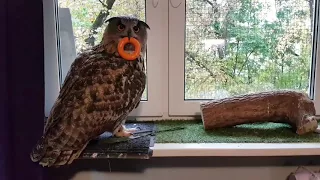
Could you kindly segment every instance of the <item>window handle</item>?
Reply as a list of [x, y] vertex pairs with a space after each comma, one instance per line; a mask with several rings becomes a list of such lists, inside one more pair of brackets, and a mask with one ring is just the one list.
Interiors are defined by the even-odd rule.
[[156, 4], [155, 1], [156, 0], [152, 0], [152, 5], [155, 9], [158, 5], [159, 4], [159, 0], [157, 0]]
[[180, 3], [176, 6], [173, 5], [172, 0], [169, 0], [171, 7], [176, 8], [177, 8], [181, 5], [182, 1], [180, 1]]

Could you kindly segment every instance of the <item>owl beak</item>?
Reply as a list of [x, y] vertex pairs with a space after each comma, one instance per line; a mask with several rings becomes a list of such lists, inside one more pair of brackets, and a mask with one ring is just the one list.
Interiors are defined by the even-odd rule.
[[132, 34], [131, 30], [129, 30], [127, 36], [130, 41], [131, 36], [132, 38]]

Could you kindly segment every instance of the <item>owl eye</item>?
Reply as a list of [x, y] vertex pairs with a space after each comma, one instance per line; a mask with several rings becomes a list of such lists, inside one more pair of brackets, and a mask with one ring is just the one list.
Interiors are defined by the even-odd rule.
[[118, 28], [119, 31], [123, 31], [125, 28], [126, 27], [122, 24], [120, 24], [119, 23]]
[[137, 32], [139, 31], [139, 27], [138, 26], [134, 26], [133, 29], [136, 33]]

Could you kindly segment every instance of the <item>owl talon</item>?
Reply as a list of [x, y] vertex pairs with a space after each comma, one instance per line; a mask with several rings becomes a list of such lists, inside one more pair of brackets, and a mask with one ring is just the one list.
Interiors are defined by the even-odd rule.
[[95, 140], [95, 141], [100, 139], [100, 136], [97, 136], [91, 140]]
[[129, 137], [133, 135], [131, 132], [128, 132], [123, 130], [118, 132], [114, 135], [117, 137]]
[[133, 135], [133, 133], [137, 131], [139, 129], [137, 128], [129, 128], [127, 129], [123, 124], [118, 131], [119, 132], [115, 133], [115, 136], [118, 137], [129, 137]]
[[138, 128], [127, 128], [129, 129], [125, 128], [124, 127], [125, 131], [132, 133], [133, 133], [139, 130]]

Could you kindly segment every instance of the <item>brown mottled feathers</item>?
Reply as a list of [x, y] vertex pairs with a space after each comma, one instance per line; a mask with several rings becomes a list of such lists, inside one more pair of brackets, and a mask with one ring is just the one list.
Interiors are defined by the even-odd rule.
[[57, 99], [51, 111], [44, 129], [44, 134], [30, 154], [32, 161], [37, 162], [44, 166], [57, 166], [72, 163], [73, 159], [77, 159], [90, 140], [106, 131], [113, 132], [125, 119], [132, 110], [137, 107], [145, 88], [146, 80], [146, 76], [144, 72], [143, 59], [140, 58], [136, 61], [127, 61], [116, 55], [108, 53], [108, 48], [98, 45], [90, 50], [79, 55], [72, 65]]

